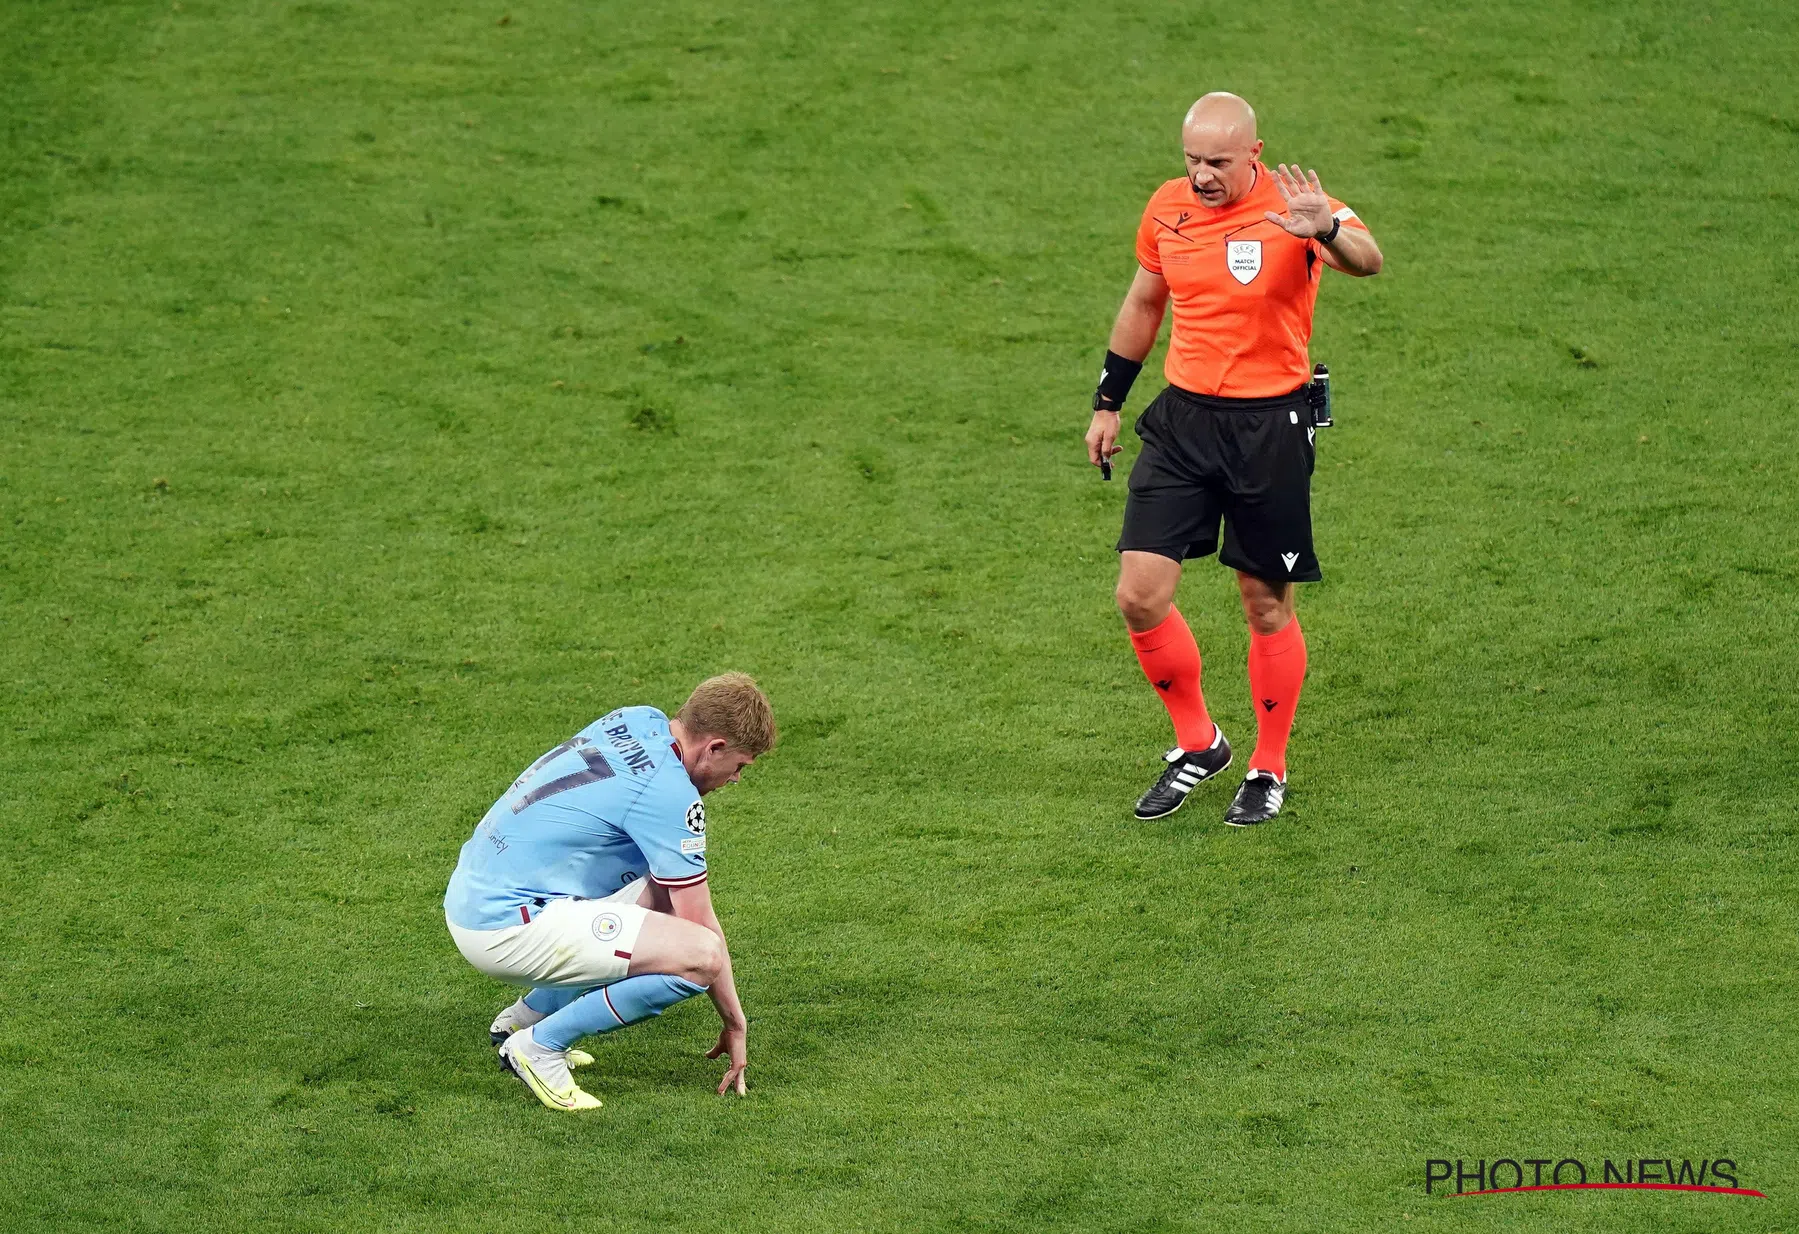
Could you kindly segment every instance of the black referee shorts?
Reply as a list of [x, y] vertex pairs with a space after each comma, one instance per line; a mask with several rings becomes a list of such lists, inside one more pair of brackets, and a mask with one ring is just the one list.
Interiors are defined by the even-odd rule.
[[[1314, 466], [1314, 430], [1303, 388], [1285, 396], [1239, 400], [1200, 395], [1170, 385], [1137, 418], [1135, 428], [1144, 445], [1132, 469], [1118, 550], [1153, 552], [1179, 561], [1218, 552], [1221, 564], [1271, 583], [1319, 581], [1322, 575], [1314, 552], [1310, 513], [1310, 481]], [[1224, 526], [1222, 550], [1218, 550], [1220, 519]]]

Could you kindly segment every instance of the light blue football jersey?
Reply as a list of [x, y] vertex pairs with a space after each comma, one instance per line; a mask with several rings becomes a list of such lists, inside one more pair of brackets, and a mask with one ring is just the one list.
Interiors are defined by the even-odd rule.
[[464, 929], [491, 930], [528, 922], [541, 902], [564, 897], [600, 898], [647, 874], [668, 887], [693, 886], [706, 878], [704, 813], [699, 794], [675, 752], [666, 714], [642, 705], [613, 711], [535, 761], [490, 809], [463, 847], [444, 900], [447, 919]]

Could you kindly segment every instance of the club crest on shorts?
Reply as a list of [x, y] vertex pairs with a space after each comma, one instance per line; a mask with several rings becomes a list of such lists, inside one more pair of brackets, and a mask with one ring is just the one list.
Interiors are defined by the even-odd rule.
[[702, 803], [696, 799], [688, 808], [684, 820], [686, 829], [694, 835], [705, 835], [705, 817]]
[[610, 912], [602, 912], [593, 919], [591, 928], [594, 935], [600, 942], [609, 942], [617, 938], [622, 929], [622, 919], [617, 914]]
[[1231, 275], [1241, 284], [1247, 285], [1258, 275], [1262, 267], [1263, 245], [1260, 240], [1233, 240], [1227, 242], [1227, 267]]

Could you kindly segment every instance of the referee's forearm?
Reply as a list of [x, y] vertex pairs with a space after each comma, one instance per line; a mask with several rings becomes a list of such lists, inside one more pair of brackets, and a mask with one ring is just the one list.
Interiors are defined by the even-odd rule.
[[1152, 307], [1141, 305], [1128, 298], [1121, 308], [1110, 336], [1108, 349], [1119, 356], [1135, 361], [1143, 361], [1153, 347], [1161, 324], [1164, 308], [1160, 305]]
[[1383, 264], [1383, 255], [1371, 234], [1361, 229], [1343, 228], [1328, 248], [1328, 255], [1342, 272], [1358, 277], [1368, 277], [1379, 273]]

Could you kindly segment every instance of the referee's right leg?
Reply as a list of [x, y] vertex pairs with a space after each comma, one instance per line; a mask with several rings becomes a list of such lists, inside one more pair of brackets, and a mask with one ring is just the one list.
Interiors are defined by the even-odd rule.
[[1134, 813], [1140, 819], [1160, 818], [1178, 810], [1194, 787], [1230, 765], [1230, 746], [1209, 716], [1202, 689], [1202, 660], [1189, 626], [1173, 603], [1186, 555], [1204, 555], [1215, 547], [1218, 523], [1217, 501], [1202, 478], [1190, 471], [1178, 452], [1165, 449], [1159, 431], [1164, 400], [1159, 398], [1137, 423], [1145, 447], [1133, 464], [1119, 549], [1121, 570], [1115, 597], [1141, 668], [1167, 709], [1175, 730], [1175, 745], [1164, 757], [1166, 766], [1153, 786], [1137, 801]]
[[1181, 561], [1155, 552], [1127, 550], [1120, 553], [1120, 573], [1115, 597], [1142, 669], [1164, 703], [1174, 726], [1176, 744], [1185, 749], [1200, 749], [1210, 745], [1214, 731], [1201, 688], [1202, 663], [1197, 645], [1184, 619], [1172, 602], [1182, 576]]

